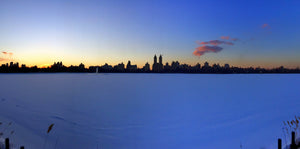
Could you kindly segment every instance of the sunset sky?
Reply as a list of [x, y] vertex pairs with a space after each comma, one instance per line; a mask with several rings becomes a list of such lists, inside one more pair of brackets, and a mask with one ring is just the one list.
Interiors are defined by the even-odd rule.
[[207, 61], [211, 63], [228, 63], [232, 65], [246, 67], [250, 66], [273, 67], [283, 66], [293, 68], [300, 66], [300, 0], [294, 0], [184, 0], [71, 0], [0, 0], [0, 63], [5, 63], [13, 61], [30, 66], [36, 65], [41, 66], [49, 65], [56, 61], [62, 61], [66, 65], [77, 65], [82, 62], [87, 66], [94, 65], [102, 65], [106, 62], [112, 65], [122, 62], [126, 64], [128, 60], [141, 67], [147, 62], [152, 64], [154, 54], [162, 54], [166, 63], [174, 60], [193, 65]]

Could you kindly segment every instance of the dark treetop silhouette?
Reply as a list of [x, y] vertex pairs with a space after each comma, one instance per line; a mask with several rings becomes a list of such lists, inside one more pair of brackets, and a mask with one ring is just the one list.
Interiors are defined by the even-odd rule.
[[90, 66], [89, 68], [85, 68], [84, 64], [81, 63], [79, 66], [74, 66], [72, 65], [68, 67], [64, 66], [61, 61], [54, 64], [47, 68], [39, 68], [36, 66], [31, 67], [27, 67], [23, 63], [20, 68], [18, 63], [9, 62], [10, 64], [6, 63], [1, 65], [0, 69], [0, 73], [15, 73], [38, 72], [89, 72], [112, 73], [215, 73], [220, 74], [243, 73], [300, 73], [300, 68], [290, 69], [284, 68], [283, 66], [277, 67], [279, 68], [267, 69], [258, 67], [256, 68], [251, 67], [245, 68], [237, 67], [233, 67], [228, 64], [221, 66], [218, 64], [213, 64], [211, 67], [207, 61], [202, 67], [199, 63], [193, 66], [186, 64], [181, 64], [177, 61], [173, 61], [171, 64], [167, 63], [163, 66], [163, 59], [161, 55], [159, 57], [159, 62], [157, 62], [157, 57], [155, 54], [154, 58], [154, 62], [152, 66], [152, 71], [150, 68], [150, 64], [147, 62], [142, 68], [138, 68], [137, 65], [132, 65], [130, 60], [125, 67], [124, 63], [117, 64], [119, 65], [112, 66], [106, 63], [102, 66]]

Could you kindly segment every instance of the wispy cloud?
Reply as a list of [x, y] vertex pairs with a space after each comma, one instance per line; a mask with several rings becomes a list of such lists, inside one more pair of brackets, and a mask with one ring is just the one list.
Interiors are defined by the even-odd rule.
[[232, 38], [229, 36], [221, 36], [221, 39], [226, 40], [237, 41], [239, 39], [237, 38]]
[[222, 41], [225, 40], [237, 41], [239, 39], [235, 38], [230, 38], [230, 36], [221, 36], [221, 39], [224, 39], [222, 40], [211, 40], [206, 42], [202, 41], [203, 42], [199, 41], [195, 42], [200, 45], [202, 46], [196, 48], [196, 49], [193, 53], [193, 55], [201, 57], [199, 56], [201, 56], [205, 54], [206, 53], [217, 53], [223, 50], [223, 46], [222, 48], [221, 45], [228, 45], [233, 46], [234, 44], [233, 42], [227, 41]]
[[229, 40], [236, 41], [240, 39], [237, 38], [232, 38]]
[[223, 48], [218, 46], [208, 46], [204, 45], [204, 46], [197, 47], [195, 51], [192, 53], [196, 56], [201, 56], [205, 54], [206, 53], [208, 53], [213, 52], [211, 53], [216, 53], [220, 52]]
[[235, 45], [231, 42], [224, 41], [218, 40], [210, 40], [212, 41], [204, 42], [198, 42], [198, 44], [203, 45], [210, 45], [217, 46], [222, 44], [229, 45]]
[[11, 52], [7, 52], [3, 51], [2, 54], [12, 56], [14, 54]]
[[221, 39], [228, 40], [231, 38], [228, 36], [221, 36]]
[[2, 51], [0, 54], [0, 55], [1, 56], [1, 54], [4, 56], [1, 57], [0, 56], [0, 61], [2, 62], [5, 61], [11, 61], [11, 59], [13, 55], [13, 53], [11, 52]]
[[0, 62], [3, 61], [9, 61], [9, 59], [4, 58], [0, 58]]

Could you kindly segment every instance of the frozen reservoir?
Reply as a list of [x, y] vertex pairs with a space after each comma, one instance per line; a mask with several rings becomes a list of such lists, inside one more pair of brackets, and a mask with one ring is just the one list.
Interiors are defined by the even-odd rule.
[[[232, 74], [224, 75], [202, 74], [101, 74], [73, 73], [36, 74], [0, 74], [0, 123], [0, 132], [4, 132], [1, 138], [9, 137], [16, 147], [23, 145], [29, 149], [65, 149], [69, 148], [78, 149], [198, 149], [215, 149], [219, 148], [230, 149], [239, 149], [241, 144], [243, 149], [270, 149], [277, 148], [277, 141], [279, 137], [283, 138], [283, 146], [285, 142], [283, 129], [283, 121], [292, 119], [295, 115], [300, 116], [300, 74]], [[48, 125], [54, 123], [53, 129], [47, 134]]]

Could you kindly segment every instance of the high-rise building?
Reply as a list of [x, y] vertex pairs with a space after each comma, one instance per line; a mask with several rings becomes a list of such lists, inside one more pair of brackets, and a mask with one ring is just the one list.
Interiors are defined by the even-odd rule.
[[159, 63], [157, 63], [157, 57], [155, 54], [154, 59], [154, 61], [152, 69], [154, 72], [162, 72], [163, 71], [162, 56], [161, 54], [159, 57]]
[[14, 66], [17, 68], [19, 68], [19, 63], [17, 61], [17, 64], [16, 62]]
[[126, 68], [127, 69], [129, 69], [131, 66], [131, 61], [128, 61]]
[[162, 55], [160, 55], [159, 58], [159, 64], [162, 65]]
[[155, 54], [154, 59], [154, 64], [157, 64], [157, 56]]

